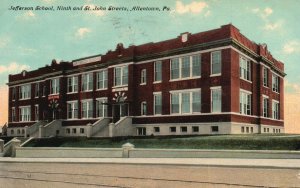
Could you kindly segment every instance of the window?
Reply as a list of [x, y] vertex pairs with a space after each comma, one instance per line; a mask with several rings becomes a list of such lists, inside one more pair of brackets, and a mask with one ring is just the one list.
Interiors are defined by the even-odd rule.
[[19, 98], [22, 99], [30, 99], [31, 97], [31, 86], [29, 83], [28, 85], [24, 85], [20, 86], [20, 91], [19, 96], [20, 94]]
[[190, 78], [195, 77], [199, 77], [201, 74], [201, 57], [200, 55], [196, 55], [194, 56], [186, 56], [178, 58], [175, 58], [171, 59], [171, 80], [175, 79]]
[[15, 100], [16, 98], [16, 87], [13, 87], [12, 90], [12, 100]]
[[185, 125], [184, 127], [180, 127], [181, 131], [181, 132], [186, 133], [187, 131], [187, 127]]
[[146, 128], [144, 127], [138, 127], [137, 130], [137, 135], [141, 136], [145, 136], [146, 134]]
[[68, 127], [66, 130], [66, 134], [70, 134], [70, 129]]
[[266, 132], [266, 128], [264, 128], [264, 132]]
[[141, 115], [145, 116], [146, 114], [147, 116], [147, 103], [145, 101], [141, 103]]
[[88, 74], [84, 74], [82, 75], [81, 86], [82, 87], [81, 90], [84, 91], [89, 91], [93, 90], [93, 73], [86, 73]]
[[128, 85], [128, 66], [124, 66], [122, 67], [116, 67], [114, 70], [114, 86], [123, 86]]
[[246, 92], [240, 91], [240, 113], [243, 114], [247, 115], [251, 115], [251, 94]]
[[40, 93], [39, 88], [39, 83], [36, 83], [35, 86], [35, 97], [39, 97], [39, 91]]
[[96, 117], [107, 117], [107, 99], [105, 98], [101, 99], [97, 99], [96, 102]]
[[222, 104], [221, 100], [222, 102], [221, 97], [221, 88], [213, 88], [215, 89], [211, 89], [211, 112], [215, 113], [217, 112], [221, 112], [221, 104]]
[[[17, 134], [20, 134], [21, 133], [20, 129], [17, 129]], [[274, 132], [274, 129], [273, 130]]]
[[76, 101], [72, 101], [74, 102], [67, 102], [67, 114], [68, 114], [67, 118], [70, 119], [77, 119], [78, 117], [78, 102]]
[[214, 51], [216, 52], [212, 52], [211, 55], [211, 75], [220, 74], [221, 74], [221, 51]]
[[43, 86], [42, 89], [42, 96], [45, 96], [46, 94], [46, 86]]
[[250, 82], [251, 78], [251, 66], [250, 61], [243, 57], [240, 57], [240, 78], [247, 80], [249, 80]]
[[154, 77], [154, 81], [157, 82], [161, 81], [162, 79], [162, 62], [160, 61], [156, 61], [154, 64], [154, 75], [155, 73]]
[[73, 77], [68, 77], [68, 93], [73, 93], [78, 91], [78, 76], [71, 76]]
[[265, 97], [263, 97], [263, 117], [268, 117], [269, 115], [268, 116], [269, 109], [268, 111], [269, 105], [269, 99]]
[[13, 106], [11, 113], [12, 122], [16, 121], [16, 112], [14, 107]]
[[170, 132], [176, 132], [176, 127], [170, 127]]
[[14, 134], [14, 130], [12, 128], [11, 130], [11, 134], [13, 135]]
[[73, 128], [72, 131], [73, 134], [76, 134], [76, 128]]
[[183, 92], [185, 91], [179, 92], [175, 91], [171, 91], [171, 113], [176, 114], [181, 114], [190, 113], [201, 112], [201, 95], [200, 91], [195, 91]]
[[59, 86], [60, 88], [59, 83], [59, 78], [54, 78], [56, 79], [51, 79], [50, 82], [50, 94], [59, 94]]
[[245, 131], [245, 127], [243, 125], [241, 128], [241, 133], [244, 133]]
[[92, 118], [93, 116], [93, 101], [91, 100], [87, 100], [89, 101], [82, 101], [81, 106], [81, 118]]
[[35, 105], [35, 111], [34, 109], [35, 115], [35, 121], [38, 121], [39, 119], [39, 106], [37, 105]]
[[154, 112], [155, 116], [157, 114], [162, 114], [162, 99], [161, 94], [154, 94]]
[[246, 133], [249, 133], [249, 127], [246, 127]]
[[272, 115], [273, 119], [279, 119], [279, 102], [277, 101], [273, 101], [272, 104], [272, 111], [273, 117]]
[[155, 133], [159, 133], [160, 131], [160, 127], [154, 127], [154, 131]]
[[108, 72], [107, 70], [104, 70], [97, 72], [97, 88], [95, 89], [106, 89], [108, 84]]
[[275, 92], [279, 92], [279, 77], [277, 75], [273, 74], [272, 77], [272, 90]]
[[253, 133], [254, 131], [253, 127], [250, 127], [250, 132]]
[[83, 134], [84, 134], [85, 131], [84, 128], [80, 128], [80, 133]]
[[192, 126], [192, 132], [199, 132], [199, 127], [197, 126]]
[[140, 83], [142, 84], [146, 84], [146, 75], [147, 77], [146, 73], [146, 69], [143, 69], [141, 72], [141, 79]]
[[24, 135], [25, 134], [25, 130], [23, 128], [22, 130], [22, 134]]
[[211, 126], [211, 131], [214, 132], [219, 132], [219, 127], [217, 126]]
[[268, 79], [269, 81], [268, 77], [269, 75], [268, 74], [268, 70], [265, 66], [263, 69], [263, 86], [268, 87]]
[[32, 121], [31, 120], [31, 107], [29, 106], [25, 107], [20, 107], [20, 111], [19, 112], [20, 116], [19, 120], [22, 122]]

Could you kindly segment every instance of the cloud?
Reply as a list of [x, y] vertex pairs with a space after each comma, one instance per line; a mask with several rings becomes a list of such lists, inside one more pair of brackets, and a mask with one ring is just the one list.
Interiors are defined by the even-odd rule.
[[29, 11], [24, 12], [22, 15], [21, 15], [17, 17], [17, 19], [22, 20], [31, 20], [36, 18], [36, 14], [33, 14], [35, 13], [31, 10]]
[[271, 7], [266, 7], [265, 9], [255, 8], [251, 10], [254, 14], [261, 18], [264, 23], [263, 30], [269, 31], [273, 31], [281, 29], [283, 25], [284, 21], [282, 20], [278, 20], [274, 22], [273, 23], [270, 19], [270, 15], [274, 14], [273, 13], [273, 9], [269, 8]]
[[211, 15], [211, 11], [209, 9], [204, 15], [204, 17], [207, 17]]
[[19, 64], [15, 62], [13, 62], [8, 65], [0, 65], [0, 74], [3, 73], [9, 73], [9, 74], [13, 73], [17, 73], [22, 71], [23, 70], [29, 70], [30, 68], [30, 66], [26, 65], [22, 64], [24, 65]]
[[287, 81], [289, 80], [284, 80], [284, 83], [285, 91], [288, 93], [300, 94], [300, 85], [298, 83], [294, 83]]
[[194, 1], [189, 4], [184, 5], [181, 1], [177, 1], [176, 4], [176, 12], [179, 14], [184, 14], [190, 12], [195, 14], [200, 13], [206, 8], [208, 7], [208, 4], [205, 2], [200, 2]]
[[91, 32], [91, 29], [87, 28], [80, 28], [76, 31], [75, 36], [78, 38], [82, 38], [86, 36], [87, 34]]
[[9, 42], [9, 39], [7, 38], [0, 38], [0, 48], [3, 48], [7, 46]]
[[264, 8], [266, 9], [261, 10], [260, 8], [256, 8], [252, 9], [252, 12], [257, 15], [264, 19], [265, 19], [273, 13], [273, 9], [272, 9], [268, 7]]
[[271, 31], [276, 30], [282, 27], [283, 23], [283, 21], [278, 21], [274, 23], [267, 22], [264, 27], [264, 30]]
[[286, 54], [299, 53], [300, 51], [300, 42], [298, 41], [290, 41], [286, 43], [285, 43], [282, 50], [284, 50], [282, 51]]

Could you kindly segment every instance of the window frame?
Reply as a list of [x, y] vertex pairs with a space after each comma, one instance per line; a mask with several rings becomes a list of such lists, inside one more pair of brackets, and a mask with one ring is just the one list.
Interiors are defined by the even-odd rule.
[[[75, 101], [67, 101], [67, 119], [71, 120], [74, 119], [78, 119], [78, 105], [79, 107], [78, 102], [77, 100]], [[71, 106], [71, 110], [73, 111], [71, 111], [72, 117], [69, 117], [70, 110], [69, 105]], [[75, 105], [76, 103], [76, 107]]]
[[[222, 51], [220, 50], [215, 51], [211, 52], [211, 60], [210, 64], [211, 66], [210, 65], [211, 70], [210, 74], [211, 78], [213, 76], [218, 76], [222, 75]], [[213, 72], [213, 64], [217, 64], [213, 61], [214, 54], [219, 54], [220, 56], [220, 61], [218, 61], [218, 63], [220, 66], [220, 72], [214, 73]]]
[[[252, 113], [252, 92], [240, 89], [239, 96], [239, 100], [240, 114], [245, 115], [251, 115]], [[250, 102], [249, 100], [250, 98]]]
[[[96, 74], [96, 90], [106, 90], [108, 87], [108, 70], [106, 69], [102, 69], [104, 70], [97, 71]], [[101, 75], [102, 73], [102, 77]]]
[[[129, 66], [127, 65], [122, 65], [124, 66], [120, 66], [114, 67], [114, 87], [123, 87], [128, 86], [129, 69]], [[117, 69], [120, 69], [120, 76], [117, 77], [117, 73], [116, 75]], [[117, 78], [121, 79], [120, 80], [120, 83], [116, 83]], [[125, 81], [126, 79], [126, 83]], [[128, 71], [125, 71], [126, 70]]]
[[[218, 87], [212, 87], [210, 88], [211, 92], [211, 104], [210, 102], [211, 108], [211, 113], [221, 113], [222, 111], [222, 87], [220, 86], [216, 86]], [[214, 108], [213, 93], [215, 91], [220, 91], [220, 110], [214, 110], [213, 106]]]
[[60, 92], [60, 78], [54, 78], [50, 79], [50, 95], [58, 95]]
[[[81, 103], [81, 119], [92, 119], [93, 117], [94, 108], [93, 101], [92, 99], [88, 99], [86, 100], [82, 100]], [[84, 112], [84, 108], [86, 104], [86, 109]]]
[[[67, 77], [67, 93], [77, 93], [78, 91], [78, 77], [77, 75], [75, 76], [71, 76]], [[71, 83], [69, 82], [70, 80], [71, 82]], [[71, 92], [70, 90], [71, 87]]]
[[93, 91], [94, 83], [94, 76], [93, 72], [87, 72], [89, 73], [85, 73], [81, 75], [81, 91], [84, 92], [89, 92]]
[[141, 72], [140, 85], [146, 85], [147, 83], [147, 69], [142, 69]]

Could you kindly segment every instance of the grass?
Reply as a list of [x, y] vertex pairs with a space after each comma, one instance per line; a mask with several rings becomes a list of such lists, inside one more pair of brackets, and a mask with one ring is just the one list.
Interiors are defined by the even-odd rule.
[[120, 148], [124, 144], [128, 142], [135, 145], [135, 148], [154, 148], [177, 149], [212, 149], [255, 150], [300, 150], [300, 136], [274, 135], [220, 135], [218, 136], [202, 136], [180, 137], [130, 137], [108, 138], [58, 138], [36, 139], [28, 143], [25, 147], [86, 147], [109, 148]]

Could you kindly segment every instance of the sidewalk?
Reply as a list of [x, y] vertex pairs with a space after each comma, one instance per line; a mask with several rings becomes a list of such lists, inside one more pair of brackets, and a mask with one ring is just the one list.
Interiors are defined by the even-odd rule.
[[220, 158], [16, 158], [0, 157], [0, 163], [80, 163], [84, 163], [91, 164], [89, 163], [110, 164], [127, 164], [150, 165], [173, 165], [196, 166], [206, 166], [229, 167], [264, 168], [281, 168], [296, 169], [300, 169], [300, 159], [242, 159]]

